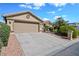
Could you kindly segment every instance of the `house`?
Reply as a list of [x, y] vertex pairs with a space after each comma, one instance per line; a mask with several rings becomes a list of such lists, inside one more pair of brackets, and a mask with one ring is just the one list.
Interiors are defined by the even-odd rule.
[[52, 27], [52, 23], [48, 20], [44, 21], [43, 20], [43, 24], [45, 24], [47, 26]]
[[69, 25], [74, 26], [78, 29], [79, 29], [79, 23], [69, 23]]
[[44, 21], [43, 22], [44, 28], [43, 26], [44, 30], [43, 28], [44, 32], [49, 32], [53, 31], [53, 27], [52, 23], [48, 20]]
[[78, 25], [76, 27], [79, 31], [79, 25]]
[[75, 26], [79, 26], [79, 23], [69, 23], [69, 25]]
[[67, 23], [72, 26], [76, 26], [76, 23]]
[[39, 18], [33, 14], [34, 13], [27, 11], [29, 12], [20, 12], [12, 14], [3, 15], [3, 17], [5, 21], [6, 24], [10, 26], [12, 32], [40, 32], [41, 31], [43, 26], [42, 23], [43, 21]]

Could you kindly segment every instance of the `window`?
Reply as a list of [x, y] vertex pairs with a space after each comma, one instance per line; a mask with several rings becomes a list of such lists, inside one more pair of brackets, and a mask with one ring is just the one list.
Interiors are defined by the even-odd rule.
[[29, 13], [26, 17], [28, 20], [30, 17]]

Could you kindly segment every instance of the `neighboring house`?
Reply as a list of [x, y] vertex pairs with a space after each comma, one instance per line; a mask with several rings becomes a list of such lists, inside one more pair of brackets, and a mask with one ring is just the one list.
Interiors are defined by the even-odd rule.
[[79, 23], [69, 23], [69, 25], [74, 26], [78, 29], [79, 29]]
[[42, 26], [43, 21], [32, 13], [33, 12], [21, 12], [12, 14], [4, 15], [3, 16], [6, 24], [7, 24], [11, 27], [11, 31], [16, 32], [40, 32], [42, 30], [43, 24]]
[[53, 27], [52, 23], [48, 20], [44, 21], [43, 22], [44, 28], [44, 32], [49, 32], [53, 31]]
[[78, 31], [79, 30], [79, 26], [77, 26]]
[[67, 23], [72, 26], [76, 26], [76, 23]]
[[79, 23], [69, 23], [69, 25], [78, 26], [79, 26]]
[[48, 20], [44, 21], [43, 20], [43, 24], [45, 24], [47, 26], [52, 27], [52, 23]]

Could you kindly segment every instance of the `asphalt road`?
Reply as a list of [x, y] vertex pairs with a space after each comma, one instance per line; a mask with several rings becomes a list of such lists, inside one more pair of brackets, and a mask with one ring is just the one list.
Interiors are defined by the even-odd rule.
[[79, 42], [77, 43], [76, 43], [69, 47], [55, 54], [54, 56], [79, 56]]

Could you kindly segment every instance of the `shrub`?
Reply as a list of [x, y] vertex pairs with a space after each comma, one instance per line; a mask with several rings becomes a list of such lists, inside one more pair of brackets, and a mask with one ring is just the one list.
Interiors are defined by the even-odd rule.
[[0, 23], [1, 27], [0, 32], [0, 38], [3, 43], [4, 46], [7, 46], [9, 36], [10, 32], [10, 27], [7, 25], [3, 23]]
[[78, 32], [76, 28], [74, 26], [64, 25], [66, 26], [61, 26], [59, 30], [59, 33], [62, 35], [67, 36], [67, 34], [69, 30], [73, 31], [73, 33], [72, 37], [75, 38], [78, 36]]
[[59, 33], [64, 36], [67, 36], [68, 28], [68, 26], [61, 26], [59, 30]]
[[53, 32], [53, 27], [49, 27], [49, 31], [52, 32]]
[[78, 35], [79, 37], [79, 30], [77, 30]]
[[74, 30], [73, 33], [73, 38], [77, 38], [78, 35], [77, 30]]
[[50, 27], [45, 25], [44, 28], [45, 31], [48, 31], [49, 28]]
[[73, 32], [73, 36], [72, 34], [73, 38], [76, 38], [78, 36], [77, 29], [73, 26], [68, 26], [68, 30], [72, 30]]

